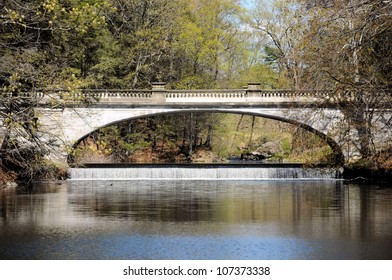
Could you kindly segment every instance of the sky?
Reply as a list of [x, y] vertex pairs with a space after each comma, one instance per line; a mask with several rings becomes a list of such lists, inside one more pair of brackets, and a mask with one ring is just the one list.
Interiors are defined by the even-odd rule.
[[254, 7], [254, 0], [240, 0], [240, 2], [244, 7], [248, 9]]
[[[256, 7], [256, 1], [258, 0], [239, 0], [239, 1], [244, 7], [248, 9]], [[271, 5], [275, 0], [264, 0], [263, 3]]]
[[240, 0], [240, 2], [244, 7], [248, 9], [252, 7], [253, 5], [254, 7], [254, 0]]

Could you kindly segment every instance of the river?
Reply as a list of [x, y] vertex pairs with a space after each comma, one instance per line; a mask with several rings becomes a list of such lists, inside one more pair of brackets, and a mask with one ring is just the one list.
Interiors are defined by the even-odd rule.
[[0, 259], [93, 259], [185, 259], [189, 260], [206, 259], [270, 259], [274, 260], [377, 259], [392, 259], [392, 188], [378, 185], [346, 183], [338, 180], [271, 180], [246, 181], [175, 180], [155, 181], [141, 180], [95, 180], [70, 181], [60, 183], [48, 182], [35, 183], [30, 191], [22, 191], [6, 189], [0, 190]]

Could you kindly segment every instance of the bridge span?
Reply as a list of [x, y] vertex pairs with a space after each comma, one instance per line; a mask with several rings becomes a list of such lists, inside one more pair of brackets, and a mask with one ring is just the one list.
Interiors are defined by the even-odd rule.
[[[305, 90], [301, 91], [283, 90], [261, 90], [259, 83], [251, 83], [242, 89], [228, 90], [167, 90], [164, 83], [155, 83], [151, 90], [86, 90], [74, 93], [57, 92], [49, 93], [39, 92], [34, 95], [39, 105], [37, 109], [42, 126], [48, 132], [42, 137], [55, 138], [60, 143], [59, 148], [51, 157], [61, 161], [65, 161], [70, 150], [83, 139], [99, 128], [127, 120], [151, 116], [189, 112], [211, 112], [245, 114], [254, 115], [277, 120], [297, 125], [322, 137], [330, 146], [334, 152], [337, 164], [343, 164], [344, 160], [351, 158], [357, 153], [355, 145], [343, 138], [341, 133], [344, 116], [336, 105], [336, 95], [329, 91], [319, 91]], [[355, 137], [354, 130], [349, 130], [350, 138]], [[389, 133], [380, 131], [380, 137]]]

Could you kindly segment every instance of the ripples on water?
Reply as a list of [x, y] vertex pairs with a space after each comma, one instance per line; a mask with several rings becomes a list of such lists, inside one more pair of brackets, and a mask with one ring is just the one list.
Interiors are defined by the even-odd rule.
[[248, 181], [244, 182], [206, 181], [72, 181], [62, 184], [36, 184], [29, 193], [0, 189], [1, 200], [0, 237], [0, 259], [6, 259], [392, 259], [392, 189], [375, 186], [344, 185], [338, 181]]

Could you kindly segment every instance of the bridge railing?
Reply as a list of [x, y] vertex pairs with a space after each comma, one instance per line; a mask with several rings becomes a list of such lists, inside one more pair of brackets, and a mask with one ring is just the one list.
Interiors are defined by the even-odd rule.
[[168, 104], [205, 103], [260, 103], [283, 102], [313, 102], [327, 96], [327, 94], [313, 91], [295, 91], [281, 90], [251, 91], [244, 89], [238, 90], [187, 90], [135, 91], [86, 91], [82, 93], [85, 97], [96, 98], [99, 103], [137, 103]]
[[32, 93], [20, 93], [27, 97], [34, 97], [38, 99], [40, 104], [46, 104], [58, 102], [68, 104], [82, 102], [104, 104], [149, 104], [153, 105], [168, 104], [216, 104], [252, 104], [275, 103], [306, 103], [329, 99], [332, 96], [330, 91], [300, 90], [261, 90], [259, 83], [249, 83], [248, 86], [241, 89], [233, 89], [225, 90], [221, 89], [213, 90], [176, 90], [166, 89], [164, 83], [155, 83], [151, 90], [119, 89], [86, 89], [74, 91], [57, 90], [49, 92], [39, 91]]
[[94, 90], [85, 90], [80, 93], [91, 97], [102, 98], [118, 97], [121, 98], [137, 98], [135, 99], [143, 98], [147, 98], [145, 99], [151, 98], [151, 91], [145, 90], [96, 90], [92, 89]]
[[248, 93], [244, 90], [239, 89], [241, 90], [169, 90], [165, 91], [165, 97], [166, 99], [189, 98], [246, 98]]

